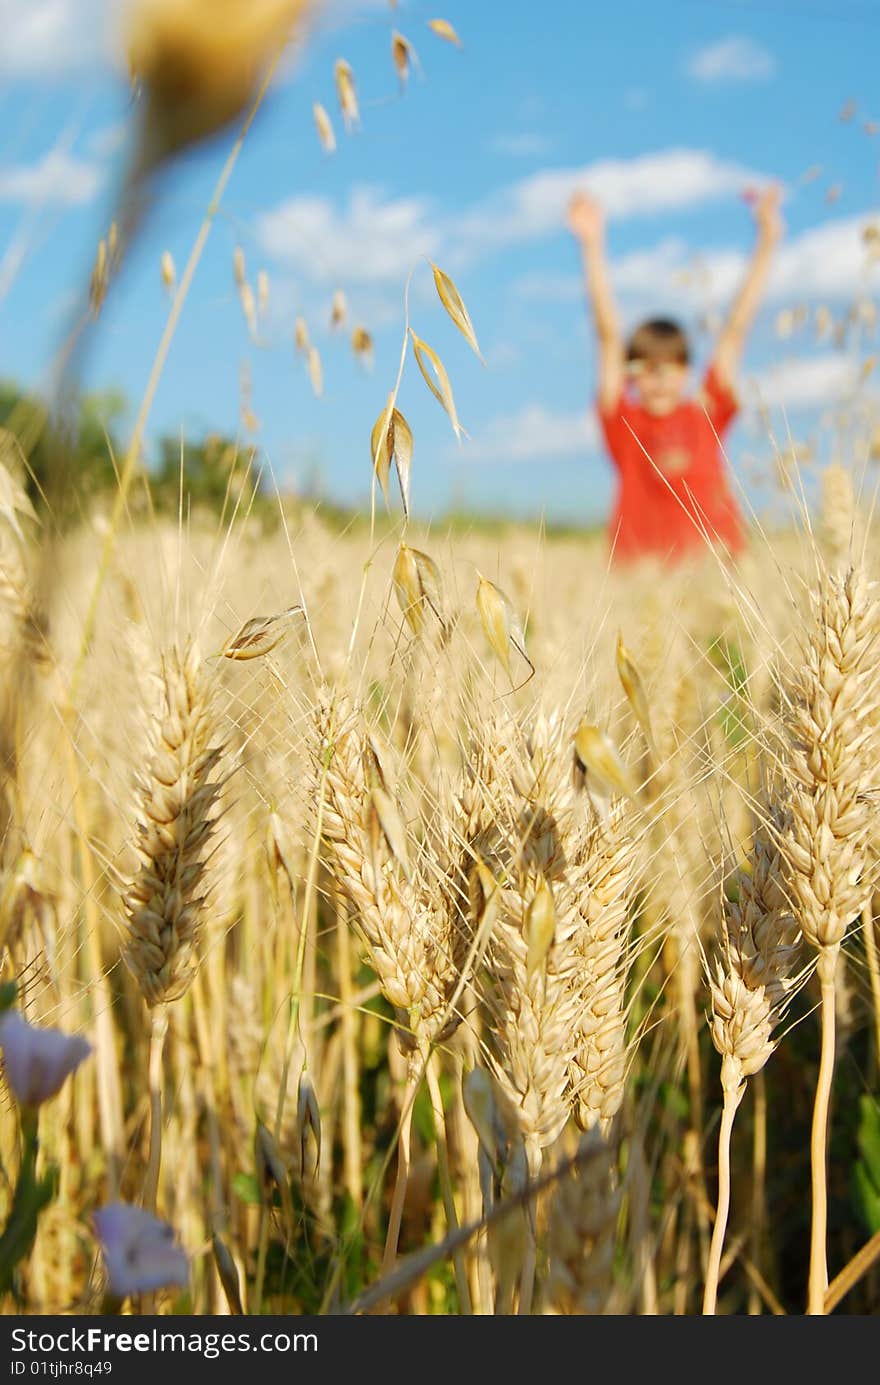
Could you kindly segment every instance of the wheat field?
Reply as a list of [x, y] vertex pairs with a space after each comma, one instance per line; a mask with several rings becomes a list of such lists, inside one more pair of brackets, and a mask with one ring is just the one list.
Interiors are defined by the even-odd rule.
[[[155, 382], [152, 378], [109, 498], [60, 523], [76, 484], [61, 456], [44, 495], [28, 498], [27, 438], [9, 425], [0, 436], [0, 619], [2, 623], [1, 1035], [6, 1086], [0, 1130], [0, 1289], [5, 1313], [762, 1314], [877, 1311], [880, 1241], [880, 967], [877, 957], [880, 600], [872, 518], [877, 427], [869, 395], [820, 487], [788, 446], [769, 449], [788, 518], [772, 530], [754, 523], [747, 553], [734, 566], [712, 550], [684, 568], [613, 567], [603, 537], [549, 532], [539, 525], [427, 527], [409, 515], [412, 433], [398, 406], [401, 381], [429, 384], [457, 432], [454, 381], [408, 322], [398, 379], [377, 384], [375, 427], [363, 447], [373, 504], [345, 523], [304, 502], [257, 505], [252, 453], [229, 457], [223, 512], [188, 506], [183, 456], [179, 516], [152, 509], [140, 451]], [[143, 86], [143, 142], [113, 230], [100, 243], [91, 286], [91, 332], [152, 189], [145, 180], [181, 149], [234, 120], [248, 122], [266, 92], [261, 75], [302, 7], [286, 2], [248, 7], [221, 43], [207, 40], [200, 5], [146, 5], [133, 53]], [[454, 282], [435, 268], [436, 293], [465, 340], [479, 347]], [[190, 282], [163, 259], [171, 339]], [[165, 85], [161, 57], [179, 45], [192, 58], [183, 86]], [[343, 65], [335, 74], [344, 123], [358, 119], [353, 78]], [[245, 317], [259, 311], [242, 262], [234, 267]], [[319, 393], [322, 363], [296, 324], [310, 379]], [[324, 108], [315, 112], [320, 139], [335, 138]]]
[[[869, 1123], [880, 994], [872, 904], [874, 590], [864, 557], [803, 536], [754, 545], [735, 573], [708, 556], [696, 574], [608, 573], [604, 546], [516, 531], [499, 540], [407, 533], [406, 552], [435, 553], [432, 594], [400, 592], [398, 536], [339, 535], [306, 510], [269, 538], [243, 518], [220, 531], [156, 521], [119, 539], [87, 651], [79, 643], [96, 577], [94, 536], [80, 532], [60, 545], [52, 600], [39, 627], [10, 611], [8, 642], [29, 665], [27, 682], [7, 685], [4, 958], [30, 1022], [88, 1036], [93, 1053], [41, 1115], [40, 1146], [60, 1178], [14, 1284], [29, 1311], [96, 1311], [104, 1283], [88, 1221], [93, 1210], [115, 1200], [159, 1210], [191, 1257], [187, 1284], [159, 1300], [190, 1312], [337, 1311], [359, 1303], [412, 1312], [692, 1312], [700, 1308], [718, 1196], [719, 1129], [740, 1105], [729, 1167], [730, 1225], [722, 1257], [721, 1303], [730, 1311], [797, 1310], [810, 1225], [809, 1129], [818, 1062], [823, 957], [837, 958], [830, 985], [843, 1132], [829, 1160], [829, 1253], [836, 1273], [868, 1238], [849, 1187], [855, 1167], [871, 1181]], [[5, 1120], [3, 1167], [16, 1167], [19, 1130]], [[508, 609], [485, 599], [506, 591], [519, 636], [507, 646]], [[832, 737], [836, 779], [816, 757]], [[870, 1305], [870, 1274], [849, 1298]]]

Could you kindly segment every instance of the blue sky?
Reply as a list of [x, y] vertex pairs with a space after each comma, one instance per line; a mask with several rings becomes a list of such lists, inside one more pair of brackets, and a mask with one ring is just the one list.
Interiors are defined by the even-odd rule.
[[[411, 272], [410, 322], [447, 365], [466, 437], [460, 447], [410, 357], [398, 400], [416, 435], [412, 487], [415, 514], [432, 519], [455, 503], [515, 513], [594, 519], [607, 512], [612, 482], [592, 421], [593, 355], [581, 293], [577, 251], [564, 226], [564, 204], [575, 185], [591, 186], [610, 210], [609, 244], [625, 322], [659, 309], [680, 317], [694, 330], [705, 360], [709, 330], [731, 297], [751, 244], [752, 226], [741, 192], [752, 181], [773, 177], [785, 184], [787, 236], [747, 357], [742, 396], [766, 403], [771, 431], [803, 440], [828, 433], [827, 414], [856, 387], [860, 359], [872, 349], [867, 326], [838, 343], [814, 327], [817, 306], [839, 320], [858, 297], [871, 299], [880, 271], [866, 265], [862, 229], [877, 216], [880, 98], [875, 99], [880, 6], [851, 0], [750, 0], [528, 4], [433, 0], [339, 0], [330, 6], [250, 134], [199, 269], [153, 408], [149, 433], [241, 432], [241, 375], [249, 375], [258, 441], [282, 485], [296, 488], [318, 478], [325, 494], [354, 504], [369, 491], [369, 431], [395, 380], [403, 332], [404, 286]], [[47, 381], [74, 296], [86, 280], [125, 159], [129, 97], [112, 57], [111, 0], [0, 0], [0, 375], [35, 385]], [[145, 386], [170, 302], [159, 277], [163, 250], [182, 268], [232, 136], [184, 158], [165, 185], [158, 210], [107, 301], [86, 370], [89, 388], [120, 387], [135, 408]], [[767, 416], [750, 405], [730, 438], [731, 465], [758, 508], [771, 451]], [[472, 315], [487, 364], [479, 363], [436, 302], [427, 256], [453, 275]], [[250, 283], [265, 269], [271, 289], [258, 345], [250, 340], [238, 301], [232, 263], [235, 246], [243, 249]], [[361, 108], [360, 129], [345, 133], [336, 102], [332, 66], [339, 56], [352, 64]], [[323, 360], [324, 392], [317, 400], [292, 342], [296, 315], [303, 314]], [[395, 27], [414, 45], [420, 65], [402, 92], [389, 54]], [[322, 151], [311, 115], [315, 100], [324, 103], [336, 129], [336, 153]], [[376, 340], [372, 369], [353, 357], [348, 337], [359, 322]], [[430, 32], [425, 21], [438, 15], [453, 23], [465, 46], [459, 51]], [[328, 325], [331, 298], [340, 287], [349, 303], [350, 321], [334, 334]]]

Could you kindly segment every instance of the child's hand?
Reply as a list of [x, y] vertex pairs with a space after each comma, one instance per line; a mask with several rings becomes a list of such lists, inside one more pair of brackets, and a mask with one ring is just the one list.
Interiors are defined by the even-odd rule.
[[773, 245], [783, 237], [784, 225], [781, 210], [781, 190], [778, 184], [771, 184], [755, 197], [752, 203], [753, 214], [761, 240]]
[[600, 204], [583, 191], [576, 191], [570, 200], [568, 208], [568, 226], [577, 239], [584, 243], [596, 243], [601, 239], [604, 228], [604, 215]]

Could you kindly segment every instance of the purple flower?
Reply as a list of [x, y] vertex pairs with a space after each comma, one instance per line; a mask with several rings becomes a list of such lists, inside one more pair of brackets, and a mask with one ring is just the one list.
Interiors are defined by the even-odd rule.
[[172, 1285], [186, 1286], [189, 1278], [189, 1268], [186, 1254], [175, 1241], [173, 1227], [141, 1208], [117, 1201], [100, 1209], [93, 1218], [104, 1257], [110, 1293], [121, 1299], [133, 1294], [151, 1291]]
[[5, 1073], [8, 1083], [19, 1102], [24, 1105], [37, 1106], [54, 1096], [91, 1050], [89, 1043], [79, 1035], [68, 1035], [56, 1029], [35, 1027], [29, 1024], [18, 1011], [11, 1010], [0, 1016], [0, 1045], [3, 1055]]

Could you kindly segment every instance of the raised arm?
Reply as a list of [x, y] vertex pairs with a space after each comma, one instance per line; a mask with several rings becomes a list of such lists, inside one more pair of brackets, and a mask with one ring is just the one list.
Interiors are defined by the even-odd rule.
[[757, 230], [755, 248], [745, 277], [717, 343], [713, 361], [716, 376], [722, 385], [733, 390], [746, 338], [755, 318], [765, 290], [774, 252], [783, 234], [783, 223], [780, 210], [780, 190], [778, 186], [771, 186], [764, 190], [754, 203], [754, 214]]
[[598, 395], [601, 406], [609, 410], [617, 403], [624, 386], [624, 353], [618, 317], [611, 287], [605, 251], [604, 217], [600, 205], [583, 192], [576, 192], [569, 203], [568, 223], [582, 250], [587, 297], [591, 305], [598, 347], [599, 365]]

